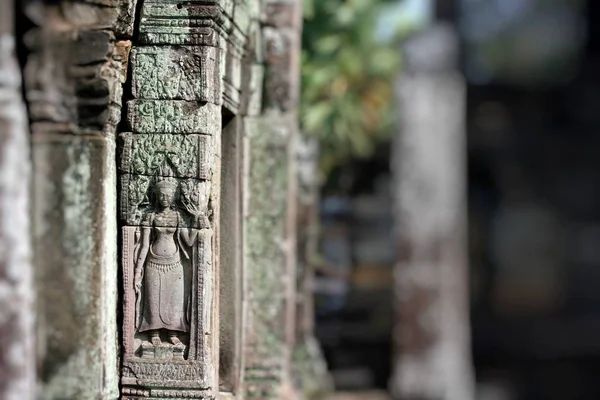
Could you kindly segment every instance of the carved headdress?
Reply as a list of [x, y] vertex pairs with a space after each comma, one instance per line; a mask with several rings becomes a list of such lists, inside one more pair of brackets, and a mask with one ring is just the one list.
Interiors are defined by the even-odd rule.
[[165, 189], [176, 191], [178, 184], [177, 180], [173, 176], [173, 172], [171, 168], [167, 165], [168, 166], [160, 167], [158, 171], [158, 175], [156, 179], [156, 187], [158, 190]]

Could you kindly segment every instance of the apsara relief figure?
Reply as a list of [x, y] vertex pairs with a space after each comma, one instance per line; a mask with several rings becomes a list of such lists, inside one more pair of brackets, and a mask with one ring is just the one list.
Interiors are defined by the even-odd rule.
[[186, 228], [184, 212], [189, 213], [193, 218], [195, 227], [201, 215], [192, 204], [178, 205], [179, 193], [179, 185], [175, 178], [167, 175], [157, 177], [154, 187], [156, 207], [145, 215], [143, 227], [134, 254], [135, 268], [136, 318], [138, 322], [137, 331], [141, 333], [146, 332], [154, 347], [162, 345], [161, 337], [167, 337], [174, 346], [184, 346], [180, 338], [189, 331], [191, 306], [191, 270], [191, 263], [192, 247], [197, 240], [198, 230]]

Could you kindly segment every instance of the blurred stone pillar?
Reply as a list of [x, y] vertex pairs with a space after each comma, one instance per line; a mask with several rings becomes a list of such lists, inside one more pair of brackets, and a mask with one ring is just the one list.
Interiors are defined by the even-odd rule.
[[264, 68], [264, 86], [262, 106], [249, 111], [246, 120], [246, 132], [247, 198], [244, 234], [246, 279], [246, 313], [244, 356], [244, 391], [246, 400], [286, 399], [295, 397], [291, 381], [291, 354], [295, 339], [296, 279], [296, 252], [295, 243], [296, 221], [296, 175], [294, 163], [294, 138], [298, 133], [298, 119], [301, 18], [301, 3], [297, 0], [266, 0], [261, 3], [262, 42], [259, 46], [265, 53], [259, 55], [257, 68]]
[[16, 40], [14, 25], [16, 1], [10, 0], [0, 2], [0, 217], [0, 253], [2, 257], [0, 261], [0, 398], [7, 400], [35, 400], [34, 302], [33, 279], [31, 256], [29, 206], [31, 165], [29, 146], [29, 131], [27, 123], [27, 116], [21, 93], [21, 71], [17, 63], [15, 46]]
[[458, 42], [456, 33], [451, 25], [437, 24], [409, 40], [404, 46], [405, 66], [397, 85], [400, 121], [393, 151], [393, 169], [395, 177], [395, 210], [399, 248], [399, 257], [395, 272], [396, 288], [396, 324], [394, 336], [396, 347], [393, 376], [391, 384], [394, 395], [399, 399], [440, 400], [470, 400], [474, 398], [474, 386], [471, 362], [468, 287], [468, 267], [466, 233], [465, 84], [458, 68]]
[[297, 247], [297, 267], [296, 276], [297, 282], [296, 305], [296, 338], [293, 357], [293, 376], [296, 389], [307, 399], [317, 398], [332, 390], [332, 382], [318, 341], [315, 335], [315, 309], [314, 296], [315, 274], [315, 262], [318, 252], [319, 230], [320, 221], [319, 216], [320, 195], [319, 148], [317, 139], [301, 133], [296, 139], [296, 161], [298, 178], [296, 227]]
[[37, 328], [40, 399], [113, 399], [118, 397], [117, 290], [116, 153], [116, 128], [121, 116], [122, 85], [125, 80], [133, 23], [135, 0], [126, 1], [112, 0], [98, 2], [46, 1], [35, 0], [22, 3], [25, 13], [37, 27], [28, 32], [25, 39], [30, 51], [25, 72], [25, 85], [30, 114], [33, 148], [33, 231], [38, 323]]

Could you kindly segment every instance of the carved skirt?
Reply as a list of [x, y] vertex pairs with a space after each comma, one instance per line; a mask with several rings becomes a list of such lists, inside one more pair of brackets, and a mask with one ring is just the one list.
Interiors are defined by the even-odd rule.
[[144, 267], [144, 279], [143, 310], [139, 332], [162, 329], [174, 331], [188, 332], [186, 317], [186, 300], [184, 278], [184, 268], [180, 258], [179, 251], [169, 256], [162, 256], [156, 255], [150, 250]]

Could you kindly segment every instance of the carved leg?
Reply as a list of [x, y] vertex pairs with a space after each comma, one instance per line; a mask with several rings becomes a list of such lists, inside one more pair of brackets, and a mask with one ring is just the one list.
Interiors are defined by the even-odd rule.
[[161, 342], [159, 330], [156, 330], [151, 332], [151, 341], [154, 346], [160, 346], [161, 344]]

